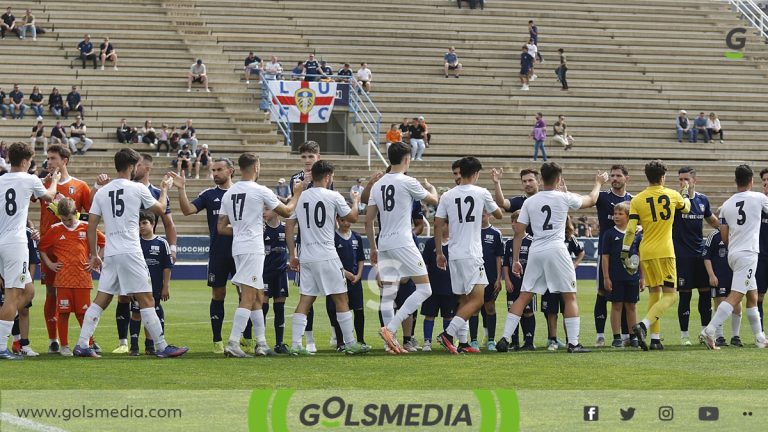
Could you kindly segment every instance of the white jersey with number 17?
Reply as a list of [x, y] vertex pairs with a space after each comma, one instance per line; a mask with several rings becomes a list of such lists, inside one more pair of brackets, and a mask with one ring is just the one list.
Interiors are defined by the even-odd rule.
[[369, 204], [377, 207], [380, 217], [380, 230], [377, 244], [378, 250], [383, 251], [404, 247], [413, 243], [411, 224], [411, 213], [414, 200], [422, 200], [429, 194], [419, 182], [414, 178], [401, 173], [388, 173], [375, 183], [370, 193]]
[[565, 247], [565, 226], [569, 209], [576, 210], [580, 208], [582, 203], [582, 198], [576, 194], [552, 190], [538, 192], [526, 200], [521, 208], [521, 212], [518, 218], [518, 222], [530, 226], [533, 232], [533, 241], [530, 248], [530, 252], [550, 249], [556, 247]]
[[768, 212], [768, 196], [761, 193], [750, 191], [744, 191], [732, 195], [722, 206], [720, 212], [721, 222], [728, 225], [728, 249], [729, 253], [744, 251], [760, 253], [759, 235], [761, 220], [761, 212]]
[[31, 197], [39, 198], [45, 194], [46, 190], [42, 182], [38, 177], [22, 172], [13, 172], [0, 176], [0, 244], [27, 244], [26, 231], [28, 212]]
[[490, 213], [494, 212], [498, 207], [488, 190], [474, 185], [461, 185], [453, 188], [442, 195], [436, 213], [436, 217], [447, 220], [449, 232], [449, 256], [451, 260], [471, 258], [482, 258], [483, 254], [481, 241], [482, 215], [484, 210]]
[[271, 210], [277, 208], [280, 202], [272, 190], [255, 182], [241, 180], [228, 189], [221, 201], [220, 215], [227, 215], [232, 226], [234, 235], [232, 250], [232, 255], [255, 254], [265, 255], [263, 236], [263, 212], [265, 208]]

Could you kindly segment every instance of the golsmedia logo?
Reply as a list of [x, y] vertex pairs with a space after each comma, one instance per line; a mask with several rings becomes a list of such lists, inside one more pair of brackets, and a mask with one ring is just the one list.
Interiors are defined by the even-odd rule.
[[453, 431], [477, 431], [486, 432], [519, 430], [520, 415], [516, 393], [510, 390], [440, 391], [368, 391], [364, 390], [326, 391], [261, 390], [253, 392], [249, 401], [248, 422], [250, 431], [267, 431], [280, 432], [334, 430], [364, 430], [377, 431], [410, 429], [443, 431], [449, 428]]
[[725, 57], [729, 59], [740, 59], [744, 57], [744, 53], [742, 51], [746, 45], [746, 37], [744, 36], [748, 31], [744, 28], [738, 27], [730, 30], [726, 36], [725, 40], [727, 47], [731, 50], [725, 52]]

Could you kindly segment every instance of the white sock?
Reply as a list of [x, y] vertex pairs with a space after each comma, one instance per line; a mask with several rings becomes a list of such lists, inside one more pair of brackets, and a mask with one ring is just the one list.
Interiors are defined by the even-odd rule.
[[629, 334], [621, 334], [621, 339], [622, 341], [627, 340], [631, 339]]
[[21, 337], [20, 333], [19, 335], [13, 335], [13, 338], [12, 338], [14, 342], [20, 341]]
[[761, 327], [759, 314], [758, 307], [748, 308], [746, 310], [749, 323], [755, 336], [757, 342], [765, 342], [765, 335]]
[[469, 332], [469, 325], [468, 321], [464, 320], [464, 326], [460, 329], [458, 337], [459, 339], [459, 343], [461, 344], [465, 344], [469, 342], [468, 338]]
[[463, 328], [466, 323], [466, 321], [459, 316], [455, 316], [450, 322], [446, 330], [447, 334], [455, 338], [458, 338]]
[[482, 328], [484, 329], [484, 334], [486, 341], [488, 338], [488, 328], [486, 327]]
[[157, 351], [163, 351], [168, 345], [165, 340], [163, 330], [158, 316], [154, 307], [146, 308], [140, 309], [141, 319], [145, 328], [154, 342], [155, 347]]
[[84, 317], [79, 339], [77, 345], [82, 348], [88, 348], [90, 339], [94, 333], [99, 321], [100, 317], [104, 310], [96, 303], [92, 303], [87, 310]]
[[380, 310], [382, 317], [382, 321], [385, 327], [395, 316], [394, 305], [394, 301], [397, 295], [398, 285], [394, 284], [385, 284], [381, 294], [381, 299]]
[[569, 344], [574, 346], [579, 344], [580, 321], [580, 317], [576, 316], [578, 317], [564, 318], [564, 322], [567, 334], [567, 339]]
[[687, 331], [681, 331], [681, 338], [688, 338], [689, 336], [689, 332]]
[[127, 347], [128, 343], [128, 339], [119, 339], [119, 345], [126, 345]]
[[229, 342], [233, 344], [239, 344], [240, 339], [250, 317], [250, 310], [245, 308], [238, 307], [234, 313], [233, 322], [231, 333], [229, 338]]
[[0, 320], [0, 351], [7, 351], [8, 339], [11, 334], [14, 321], [8, 321]]
[[267, 346], [266, 342], [266, 338], [265, 334], [266, 330], [264, 317], [262, 309], [250, 311], [250, 317], [252, 324], [253, 334], [258, 346], [264, 347]]
[[401, 324], [409, 315], [413, 314], [431, 294], [431, 286], [428, 284], [415, 284], [416, 290], [409, 296], [390, 322], [386, 324], [387, 328], [393, 333], [397, 331]]
[[647, 331], [649, 329], [651, 324], [650, 322], [651, 321], [646, 318], [644, 318], [641, 322], [643, 323]]
[[502, 336], [509, 342], [511, 341], [511, 338], [520, 321], [521, 317], [510, 312], [507, 317], [505, 322], [504, 329]]
[[356, 343], [354, 332], [353, 319], [353, 315], [351, 311], [345, 311], [347, 312], [336, 313], [337, 321], [339, 325], [342, 332], [345, 345], [350, 345]]
[[306, 339], [306, 343], [309, 344], [315, 344], [315, 340], [313, 335], [313, 331], [305, 331], [304, 335]]
[[740, 337], [740, 333], [741, 323], [742, 316], [734, 313], [732, 315], [732, 337]]
[[660, 333], [651, 333], [651, 339], [655, 339], [660, 340]]
[[724, 337], [724, 325], [722, 324], [718, 326], [717, 327], [715, 333], [716, 338]]
[[[712, 318], [704, 331], [710, 335], [715, 333], [718, 326], [721, 326], [725, 321], [732, 313], [734, 307], [725, 301], [721, 302]], [[759, 315], [758, 317], [758, 328], [759, 326]], [[757, 309], [758, 308], [754, 308], [756, 313]]]
[[304, 334], [307, 322], [307, 316], [304, 314], [294, 313], [292, 319], [292, 338], [291, 340], [293, 348], [302, 348], [302, 334]]
[[604, 338], [604, 333], [597, 333], [596, 336], [598, 338]]

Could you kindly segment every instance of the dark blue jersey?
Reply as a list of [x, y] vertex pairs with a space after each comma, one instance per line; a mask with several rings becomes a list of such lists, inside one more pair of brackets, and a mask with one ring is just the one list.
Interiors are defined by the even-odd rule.
[[672, 234], [676, 258], [685, 258], [700, 257], [703, 252], [703, 240], [702, 236], [703, 224], [704, 219], [712, 216], [709, 200], [704, 194], [696, 193], [690, 198], [691, 204], [690, 212], [687, 215], [680, 212], [675, 212], [675, 216]]
[[285, 232], [285, 224], [281, 221], [276, 228], [265, 222], [264, 225], [264, 234], [263, 234], [265, 250], [265, 257], [263, 271], [263, 275], [285, 272], [288, 264], [288, 253]]
[[719, 230], [713, 230], [707, 238], [705, 242], [703, 255], [705, 260], [711, 261], [711, 264], [716, 277], [718, 278], [719, 286], [713, 288], [731, 288], [733, 273], [728, 263], [728, 251], [727, 247], [723, 242]]
[[759, 232], [760, 240], [760, 248], [759, 255], [762, 257], [768, 258], [768, 214], [762, 211], [761, 217], [760, 234]]
[[504, 257], [504, 241], [501, 233], [496, 227], [490, 226], [487, 228], [481, 228], [481, 241], [483, 253], [484, 266], [489, 284], [493, 284], [497, 279], [501, 277], [501, 274], [497, 274], [496, 257]]
[[[517, 196], [508, 198], [510, 204], [509, 208], [504, 209], [508, 212], [513, 213], [521, 209], [524, 203], [528, 196], [524, 195]], [[531, 226], [529, 225], [526, 230], [527, 234], [532, 236], [533, 232]]]
[[[513, 239], [508, 239], [504, 248], [504, 253], [502, 261], [502, 267], [508, 267], [509, 276], [515, 289], [520, 289], [522, 284], [522, 278], [517, 277], [512, 273], [513, 255]], [[522, 240], [519, 256], [519, 260], [524, 270], [527, 265], [527, 260], [530, 246], [534, 238], [528, 233]]]
[[165, 269], [169, 269], [173, 267], [171, 256], [170, 247], [166, 240], [159, 236], [155, 236], [149, 240], [141, 238], [141, 245], [143, 254], [148, 268], [152, 286], [153, 296], [160, 296], [163, 286], [163, 274]]
[[[602, 254], [609, 256], [609, 276], [612, 283], [619, 281], [640, 281], [640, 273], [630, 274], [625, 269], [620, 256], [622, 249], [624, 236], [624, 232], [619, 230], [614, 226], [606, 231], [601, 237], [602, 249]], [[637, 254], [640, 242], [643, 234], [637, 233], [630, 249], [630, 255]], [[598, 264], [602, 267], [602, 257], [601, 255]]]
[[362, 239], [358, 232], [350, 231], [349, 235], [346, 239], [337, 231], [335, 234], [335, 245], [338, 256], [341, 261], [343, 268], [351, 273], [356, 275], [359, 269], [358, 263], [365, 260]]
[[[436, 250], [434, 237], [429, 237], [425, 243], [422, 254], [427, 271], [433, 295], [453, 295], [451, 284], [450, 271], [448, 267], [444, 270], [438, 268], [436, 258]], [[447, 261], [449, 257], [448, 252], [448, 245], [443, 245], [442, 248]]]
[[[597, 215], [599, 227], [599, 236], [602, 240], [602, 234], [607, 232], [616, 225], [613, 220], [614, 209], [615, 205], [627, 201], [631, 201], [633, 195], [626, 193], [622, 196], [617, 195], [612, 190], [600, 192], [595, 206], [597, 211]], [[598, 254], [601, 254], [601, 240], [598, 243]]]
[[210, 253], [211, 257], [218, 255], [222, 257], [231, 257], [233, 236], [219, 236], [217, 227], [222, 197], [227, 191], [217, 186], [203, 191], [192, 201], [192, 205], [199, 211], [206, 210], [206, 214], [209, 231], [210, 243]]

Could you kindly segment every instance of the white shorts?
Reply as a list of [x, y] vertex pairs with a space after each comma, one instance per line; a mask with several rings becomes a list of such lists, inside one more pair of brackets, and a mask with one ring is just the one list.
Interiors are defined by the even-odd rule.
[[263, 271], [265, 255], [261, 254], [241, 254], [233, 256], [236, 272], [232, 279], [232, 283], [240, 286], [244, 285], [264, 291], [263, 278]]
[[544, 294], [548, 288], [551, 293], [574, 293], [577, 291], [576, 286], [576, 275], [572, 260], [564, 243], [562, 248], [552, 248], [539, 251], [533, 251], [529, 252], [526, 269], [524, 273], [521, 291], [532, 292], [538, 294]]
[[756, 290], [757, 286], [755, 280], [755, 276], [758, 260], [758, 254], [753, 252], [746, 251], [728, 252], [728, 263], [733, 272], [731, 290], [736, 291], [745, 295], [748, 291]]
[[301, 263], [301, 283], [299, 291], [302, 295], [318, 297], [324, 295], [329, 295], [347, 293], [347, 284], [343, 266], [339, 258], [334, 258], [329, 260]]
[[450, 260], [448, 264], [449, 266], [452, 290], [455, 295], [466, 295], [472, 292], [476, 285], [481, 285], [484, 287], [489, 284], [484, 267], [484, 262], [482, 257], [475, 257], [463, 259]]
[[393, 282], [398, 281], [404, 278], [419, 276], [427, 276], [427, 271], [422, 256], [419, 252], [418, 247], [414, 244], [409, 246], [378, 252], [378, 270], [382, 281], [387, 282]]
[[142, 253], [129, 253], [104, 257], [98, 291], [113, 295], [122, 295], [126, 296], [138, 293], [152, 292], [151, 280], [148, 268], [146, 262]]
[[5, 288], [15, 288], [22, 289], [28, 284], [32, 282], [32, 278], [29, 272], [29, 253], [27, 244], [21, 244], [3, 245], [0, 248], [0, 270], [4, 283]]

